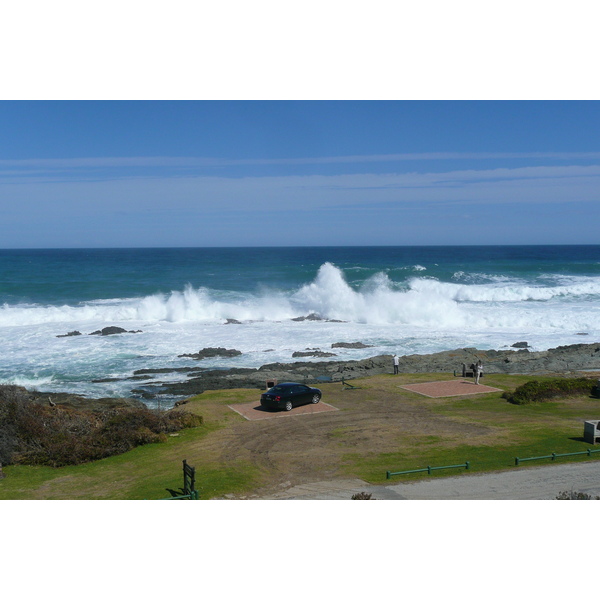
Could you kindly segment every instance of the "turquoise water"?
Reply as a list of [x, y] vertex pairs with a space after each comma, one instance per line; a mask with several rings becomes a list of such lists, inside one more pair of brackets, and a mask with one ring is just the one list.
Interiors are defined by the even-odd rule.
[[[470, 247], [367, 247], [38, 250], [0, 250], [0, 380], [51, 391], [71, 391], [93, 395], [126, 395], [132, 385], [123, 382], [92, 384], [91, 379], [129, 377], [136, 368], [190, 365], [177, 355], [196, 352], [204, 346], [222, 346], [241, 350], [243, 355], [234, 359], [215, 359], [202, 364], [208, 367], [244, 366], [257, 367], [266, 362], [290, 361], [293, 352], [307, 347], [329, 349], [335, 341], [360, 341], [374, 346], [370, 349], [338, 351], [338, 359], [362, 358], [382, 353], [422, 353], [467, 346], [499, 349], [527, 339], [534, 349], [600, 339], [600, 246], [532, 246]], [[109, 324], [143, 332], [104, 338], [86, 335]], [[318, 314], [323, 321], [291, 321], [310, 314]], [[80, 330], [83, 336], [56, 338], [71, 330]], [[228, 319], [239, 321], [242, 325], [225, 325]]]
[[286, 290], [311, 282], [322, 264], [330, 262], [343, 269], [350, 285], [359, 286], [370, 277], [380, 272], [392, 273], [394, 282], [400, 283], [412, 275], [411, 268], [422, 266], [427, 270], [426, 275], [444, 282], [456, 282], [461, 276], [482, 282], [494, 277], [509, 277], [522, 278], [524, 282], [539, 283], [539, 278], [549, 274], [600, 276], [600, 246], [475, 246], [453, 247], [430, 247], [230, 248], [43, 250], [0, 250], [0, 303], [32, 302], [69, 304], [100, 299], [136, 297], [182, 289], [187, 284], [197, 287], [244, 292], [253, 292], [262, 284]]

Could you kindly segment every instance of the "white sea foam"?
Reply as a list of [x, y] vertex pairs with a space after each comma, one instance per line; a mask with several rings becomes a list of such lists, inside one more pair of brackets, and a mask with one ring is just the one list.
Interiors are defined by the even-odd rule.
[[35, 392], [40, 387], [51, 387], [55, 380], [53, 376], [36, 376], [28, 377], [15, 375], [7, 377], [0, 378], [0, 384], [5, 385], [14, 385], [24, 387]]
[[[359, 287], [350, 285], [339, 268], [328, 262], [322, 265], [313, 281], [295, 290], [275, 290], [263, 288], [253, 293], [226, 292], [188, 286], [181, 291], [138, 298], [102, 300], [70, 306], [6, 305], [0, 307], [0, 381], [55, 391], [70, 391], [100, 396], [125, 394], [139, 382], [90, 383], [91, 378], [122, 378], [131, 376], [134, 370], [149, 367], [190, 366], [190, 359], [178, 358], [179, 354], [192, 353], [209, 346], [235, 348], [243, 353], [238, 358], [201, 361], [203, 367], [257, 367], [267, 362], [290, 362], [294, 351], [318, 347], [329, 352], [334, 341], [360, 341], [373, 347], [362, 350], [336, 349], [337, 359], [358, 359], [385, 353], [426, 353], [464, 346], [500, 348], [525, 339], [536, 350], [559, 345], [600, 339], [600, 279], [591, 277], [538, 278], [537, 284], [508, 278], [474, 284], [441, 282], [431, 277], [415, 276], [407, 282], [394, 282], [385, 271], [372, 276]], [[109, 324], [144, 333], [104, 337], [86, 335]], [[324, 321], [292, 321], [313, 312]], [[76, 329], [84, 335], [62, 338], [55, 337]], [[225, 325], [228, 318], [243, 323]], [[584, 338], [576, 336], [580, 332], [590, 333]]]
[[469, 285], [439, 282], [439, 281], [421, 278], [410, 280], [410, 289], [425, 295], [436, 295], [448, 298], [457, 302], [517, 302], [533, 300], [548, 300], [558, 297], [569, 298], [573, 299], [579, 296], [600, 296], [600, 280], [594, 279], [585, 281], [573, 282], [569, 285], [551, 286], [534, 286], [507, 281], [499, 281], [494, 284]]
[[493, 284], [512, 283], [517, 285], [525, 283], [523, 281], [515, 278], [504, 275], [493, 274], [474, 272], [457, 271], [452, 276], [453, 280], [463, 284], [482, 284], [484, 283]]
[[[558, 301], [569, 304], [585, 298], [600, 298], [600, 279], [583, 277], [564, 280], [562, 285], [535, 285], [501, 278], [493, 283], [467, 284], [441, 282], [431, 277], [414, 277], [401, 284], [391, 281], [386, 273], [379, 273], [366, 280], [358, 290], [350, 286], [340, 269], [327, 262], [319, 270], [315, 279], [294, 292], [263, 290], [259, 293], [224, 293], [203, 288], [195, 289], [190, 286], [181, 291], [136, 298], [95, 301], [72, 306], [8, 305], [0, 306], [0, 328], [54, 323], [66, 326], [90, 323], [98, 324], [118, 322], [169, 323], [221, 323], [227, 320], [274, 322], [315, 313], [323, 318], [353, 322], [359, 324], [381, 324], [426, 326], [434, 323], [438, 326], [464, 326], [471, 311], [468, 304], [486, 305], [490, 316], [495, 312], [502, 321], [502, 304], [511, 305], [511, 314], [524, 308], [519, 303], [534, 301]], [[563, 311], [563, 319], [567, 321], [575, 316]], [[598, 305], [588, 302], [589, 309]]]

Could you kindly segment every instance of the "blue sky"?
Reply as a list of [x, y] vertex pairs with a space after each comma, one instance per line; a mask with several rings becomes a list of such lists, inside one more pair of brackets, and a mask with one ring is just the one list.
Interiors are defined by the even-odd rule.
[[0, 101], [0, 248], [87, 247], [333, 245], [374, 245], [599, 243], [600, 204], [600, 102], [594, 101], [39, 101]]

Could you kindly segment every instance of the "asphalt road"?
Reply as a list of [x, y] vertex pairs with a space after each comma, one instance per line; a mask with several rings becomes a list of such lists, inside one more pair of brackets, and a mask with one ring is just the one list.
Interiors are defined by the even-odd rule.
[[354, 493], [363, 492], [371, 493], [373, 499], [388, 500], [552, 500], [562, 491], [575, 491], [582, 492], [595, 496], [600, 496], [600, 459], [591, 458], [589, 462], [556, 464], [545, 466], [520, 466], [508, 471], [488, 474], [469, 474], [465, 472], [461, 476], [445, 477], [437, 477], [412, 483], [404, 483], [391, 480], [389, 485], [381, 486], [370, 485], [358, 479], [317, 482], [288, 488], [270, 496], [269, 499], [298, 499], [335, 500], [350, 499]]

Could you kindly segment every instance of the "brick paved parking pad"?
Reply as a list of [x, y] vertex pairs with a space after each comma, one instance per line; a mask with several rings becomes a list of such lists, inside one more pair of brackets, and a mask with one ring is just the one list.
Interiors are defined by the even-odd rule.
[[227, 406], [248, 420], [261, 420], [275, 418], [281, 418], [299, 415], [306, 415], [340, 410], [322, 401], [316, 404], [309, 404], [296, 407], [289, 411], [269, 411], [263, 408], [258, 400], [257, 402], [229, 405]]
[[435, 398], [470, 395], [481, 394], [500, 391], [500, 389], [481, 384], [477, 385], [472, 381], [462, 379], [458, 380], [442, 381], [404, 385], [399, 387], [428, 397]]

